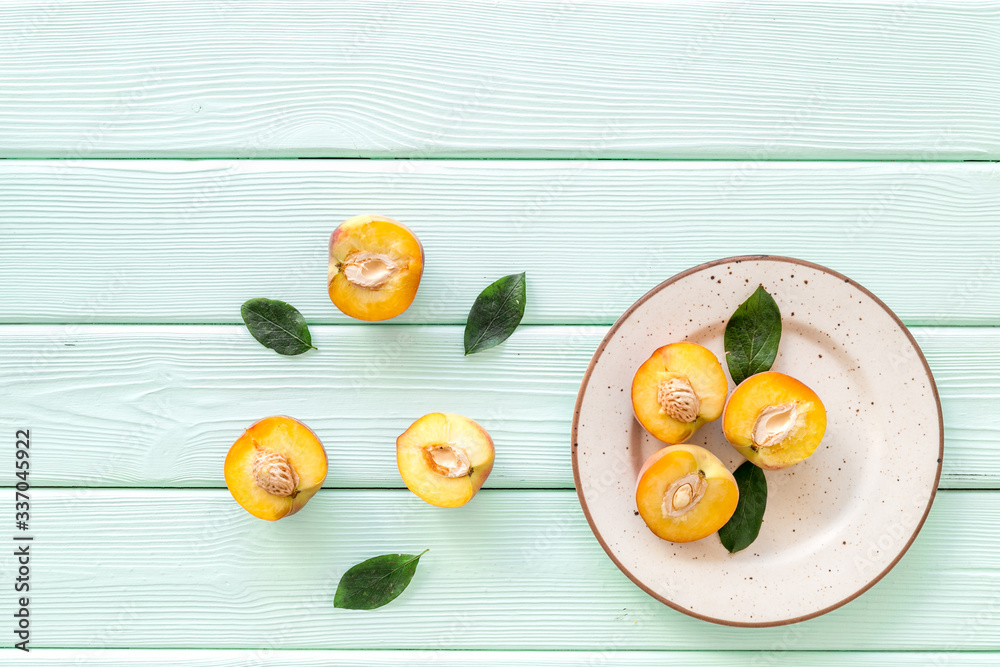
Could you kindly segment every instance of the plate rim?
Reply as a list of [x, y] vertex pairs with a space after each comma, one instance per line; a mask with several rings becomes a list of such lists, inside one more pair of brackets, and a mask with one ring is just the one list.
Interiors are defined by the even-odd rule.
[[[667, 606], [689, 616], [720, 625], [735, 627], [773, 627], [794, 624], [826, 614], [845, 605], [869, 590], [894, 568], [910, 548], [925, 523], [937, 494], [943, 467], [944, 451], [944, 420], [939, 393], [930, 367], [922, 350], [905, 324], [885, 303], [864, 286], [836, 271], [816, 263], [788, 256], [760, 254], [733, 256], [705, 262], [675, 274], [652, 288], [633, 303], [612, 325], [593, 354], [582, 379], [575, 404], [571, 433], [571, 457], [577, 497], [592, 532], [607, 555], [623, 574], [645, 593]], [[924, 368], [936, 406], [939, 426], [938, 439], [938, 463], [933, 486], [924, 511], [910, 537], [892, 561], [869, 582], [847, 597], [820, 610], [792, 618], [775, 621], [741, 622], [722, 619], [695, 612], [671, 601], [637, 579], [619, 560], [610, 548], [595, 525], [582, 489], [577, 455], [578, 445], [577, 439], [581, 407], [587, 386], [598, 359], [614, 335], [635, 310], [649, 299], [672, 284], [694, 273], [725, 264], [762, 260], [782, 262], [804, 266], [836, 277], [858, 289], [884, 310], [902, 331], [916, 352]]]

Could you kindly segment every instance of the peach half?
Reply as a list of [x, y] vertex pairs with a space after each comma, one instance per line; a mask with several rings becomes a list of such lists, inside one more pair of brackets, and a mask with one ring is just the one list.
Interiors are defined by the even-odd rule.
[[826, 411], [819, 397], [803, 383], [785, 374], [769, 371], [750, 376], [735, 389], [726, 405], [723, 418], [723, 431], [728, 441], [751, 462], [765, 470], [778, 470], [791, 466], [809, 457], [817, 448], [826, 430]]
[[329, 244], [328, 293], [335, 306], [348, 316], [365, 321], [377, 321], [393, 318], [405, 311], [413, 301], [420, 282], [424, 261], [423, 249], [417, 237], [405, 226], [391, 218], [369, 215], [361, 215], [348, 219], [332, 233]]
[[678, 342], [659, 348], [636, 371], [632, 386], [632, 403], [636, 418], [653, 436], [666, 443], [673, 444], [684, 442], [704, 424], [718, 419], [722, 414], [728, 388], [728, 381], [719, 361], [712, 352], [700, 345], [688, 342]]
[[714, 533], [727, 523], [735, 511], [739, 497], [738, 486], [733, 476], [719, 459], [706, 449], [695, 445], [672, 445], [659, 450], [646, 461], [639, 473], [636, 491], [636, 503], [640, 516], [652, 532], [662, 539], [674, 542], [688, 542], [701, 539]]
[[420, 418], [397, 438], [397, 464], [403, 481], [412, 492], [428, 503], [441, 507], [457, 507], [465, 504], [477, 493], [491, 472], [494, 460], [494, 445], [490, 436], [476, 421], [460, 415], [447, 413], [431, 413]]
[[312, 430], [297, 420], [284, 416], [274, 416], [260, 420], [248, 428], [229, 450], [224, 467], [226, 484], [236, 501], [253, 516], [272, 521], [297, 513], [321, 487], [327, 475], [327, 458], [324, 448]]

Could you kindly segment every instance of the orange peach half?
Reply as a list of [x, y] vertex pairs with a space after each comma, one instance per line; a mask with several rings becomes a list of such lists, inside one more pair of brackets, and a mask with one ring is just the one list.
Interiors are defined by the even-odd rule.
[[477, 493], [491, 472], [494, 460], [494, 444], [489, 434], [476, 421], [460, 415], [447, 413], [431, 413], [419, 419], [397, 438], [397, 464], [403, 481], [412, 492], [430, 504], [442, 507], [457, 507], [465, 504]]
[[329, 244], [328, 293], [334, 305], [350, 317], [367, 321], [377, 321], [393, 318], [405, 311], [415, 298], [422, 274], [424, 259], [422, 246], [413, 232], [399, 222], [384, 216], [362, 215], [351, 218], [343, 223], [332, 233]]
[[636, 371], [632, 386], [632, 403], [636, 418], [653, 436], [666, 443], [673, 444], [684, 442], [704, 424], [718, 419], [722, 413], [728, 389], [728, 382], [720, 363], [713, 353], [701, 345], [688, 342], [678, 342], [659, 348]]
[[688, 542], [701, 539], [714, 533], [727, 523], [735, 511], [739, 496], [738, 486], [733, 476], [719, 459], [706, 449], [693, 445], [672, 445], [659, 450], [646, 461], [639, 473], [636, 491], [636, 503], [640, 516], [652, 532], [662, 539], [674, 542]]
[[312, 430], [297, 420], [284, 416], [274, 416], [260, 420], [247, 429], [229, 450], [224, 467], [226, 484], [236, 501], [253, 516], [272, 521], [297, 513], [321, 487], [327, 475], [327, 458], [324, 448]]
[[739, 452], [756, 465], [766, 470], [779, 470], [800, 462], [814, 453], [825, 433], [827, 421], [825, 407], [817, 395], [803, 383], [787, 375], [773, 371], [751, 375], [736, 388], [728, 400], [723, 417], [723, 431], [727, 439]]

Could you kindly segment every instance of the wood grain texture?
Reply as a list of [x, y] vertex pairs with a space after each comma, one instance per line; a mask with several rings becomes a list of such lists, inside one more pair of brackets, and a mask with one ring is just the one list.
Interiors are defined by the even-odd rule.
[[1000, 324], [1000, 166], [993, 164], [916, 163], [882, 164], [805, 163], [330, 161], [8, 161], [0, 165], [0, 285], [0, 322], [239, 323], [239, 304], [252, 297], [280, 298], [294, 304], [312, 324], [349, 322], [330, 302], [325, 290], [328, 236], [340, 222], [357, 213], [380, 212], [409, 224], [423, 240], [428, 259], [419, 293], [400, 323], [464, 323], [475, 296], [499, 276], [527, 270], [528, 300], [524, 323], [610, 324], [637, 298], [670, 275], [705, 261], [733, 255], [760, 253], [791, 255], [826, 265], [870, 288], [909, 324]]
[[[85, 486], [221, 487], [224, 454], [246, 426], [269, 414], [290, 414], [310, 425], [324, 442], [331, 462], [326, 487], [403, 487], [395, 463], [395, 440], [418, 416], [435, 411], [457, 412], [478, 420], [491, 432], [499, 452], [488, 486], [504, 488], [573, 488], [569, 442], [573, 405], [586, 366], [604, 334], [606, 327], [522, 327], [503, 345], [487, 353], [463, 357], [461, 326], [313, 326], [313, 341], [320, 350], [293, 358], [281, 357], [257, 344], [242, 326], [6, 326], [0, 327], [4, 363], [0, 368], [0, 431], [32, 427], [34, 485]], [[946, 450], [942, 488], [1000, 488], [1000, 461], [994, 454], [1000, 442], [1000, 328], [927, 328], [913, 330], [931, 365], [941, 392], [946, 428]], [[14, 484], [14, 457], [0, 457], [0, 485]]]
[[[703, 650], [707, 647], [737, 647], [744, 650], [902, 650], [935, 651], [1000, 650], [1000, 494], [987, 491], [948, 491], [940, 493], [924, 530], [898, 566], [876, 587], [840, 610], [795, 626], [753, 630], [718, 626], [688, 617], [655, 602], [626, 579], [602, 551], [589, 529], [573, 491], [484, 491], [465, 508], [444, 511], [427, 505], [406, 491], [322, 491], [302, 513], [274, 524], [252, 518], [223, 490], [77, 490], [36, 490], [33, 501], [32, 628], [35, 648], [336, 648], [427, 649]], [[370, 613], [333, 609], [332, 596], [341, 574], [351, 565], [375, 554], [416, 552], [429, 547], [409, 588], [394, 603]], [[0, 557], [0, 576], [10, 581], [13, 558], [6, 549]], [[14, 602], [10, 594], [0, 600], [0, 612], [9, 619]], [[9, 632], [0, 641], [10, 646]], [[12, 498], [2, 504], [12, 511]]]
[[292, 157], [418, 156], [753, 158], [758, 159], [978, 159], [1000, 157], [1000, 5], [994, 0], [947, 1], [865, 0], [815, 2], [780, 0], [749, 2], [519, 0], [503, 2], [356, 0], [352, 2], [191, 0], [172, 2], [18, 0], [5, 6], [0, 27], [0, 100], [0, 155], [11, 157]]
[[38, 665], [44, 667], [57, 667], [98, 665], [108, 667], [147, 667], [153, 665], [198, 667], [384, 667], [438, 665], [453, 666], [547, 667], [551, 665], [578, 667], [659, 667], [682, 664], [686, 667], [746, 667], [750, 666], [797, 667], [843, 667], [846, 663], [856, 667], [914, 667], [947, 665], [951, 667], [996, 667], [997, 655], [987, 653], [853, 652], [848, 655], [842, 652], [748, 651], [574, 651], [560, 652], [538, 651], [458, 651], [422, 652], [373, 650], [297, 650], [291, 651], [269, 650], [95, 649], [34, 649], [28, 658], [8, 658], [4, 665]]

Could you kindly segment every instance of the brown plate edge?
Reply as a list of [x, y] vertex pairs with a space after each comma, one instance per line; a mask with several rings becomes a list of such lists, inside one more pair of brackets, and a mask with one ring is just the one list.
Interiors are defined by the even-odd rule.
[[[591, 530], [610, 559], [638, 588], [665, 605], [689, 616], [713, 623], [734, 627], [771, 627], [794, 624], [826, 614], [848, 603], [869, 590], [883, 578], [898, 563], [908, 550], [923, 527], [935, 499], [943, 467], [944, 449], [944, 432], [943, 415], [940, 398], [932, 372], [921, 349], [906, 326], [886, 304], [865, 287], [836, 271], [815, 263], [795, 258], [773, 255], [747, 255], [730, 257], [706, 262], [683, 271], [657, 285], [637, 300], [617, 319], [603, 339], [592, 357], [582, 380], [575, 405], [571, 434], [571, 453], [574, 481], [578, 498]], [[729, 621], [700, 614], [684, 608], [659, 595], [634, 577], [615, 556], [595, 526], [582, 491], [577, 458], [577, 436], [581, 406], [587, 384], [598, 359], [613, 336], [630, 315], [647, 300], [668, 286], [690, 275], [719, 265], [760, 260], [785, 262], [804, 266], [834, 276], [855, 287], [884, 309], [905, 335], [923, 364], [937, 408], [939, 431], [939, 444], [938, 467], [933, 486], [924, 512], [912, 534], [899, 553], [886, 568], [860, 589], [842, 600], [816, 612], [784, 620], [764, 622], [741, 622]]]

